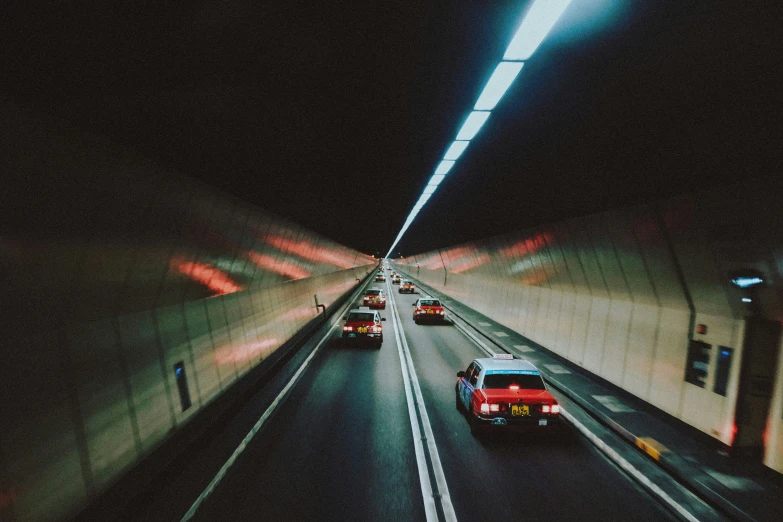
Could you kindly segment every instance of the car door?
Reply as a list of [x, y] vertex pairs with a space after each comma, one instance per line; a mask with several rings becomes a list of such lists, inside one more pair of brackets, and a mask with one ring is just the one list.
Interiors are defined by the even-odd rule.
[[464, 407], [469, 410], [470, 406], [470, 401], [478, 375], [478, 366], [475, 362], [470, 365], [466, 371], [466, 376], [460, 380], [460, 398]]

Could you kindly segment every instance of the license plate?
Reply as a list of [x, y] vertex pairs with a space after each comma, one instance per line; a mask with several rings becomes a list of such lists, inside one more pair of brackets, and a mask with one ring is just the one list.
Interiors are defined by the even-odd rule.
[[512, 405], [511, 410], [512, 416], [529, 416], [529, 406], [527, 405]]
[[434, 312], [434, 310], [430, 309], [429, 309], [425, 312], [428, 314], [433, 314]]
[[361, 327], [357, 328], [358, 333], [367, 333], [368, 331], [367, 327]]
[[539, 422], [539, 426], [546, 426], [547, 424], [547, 419], [540, 419]]

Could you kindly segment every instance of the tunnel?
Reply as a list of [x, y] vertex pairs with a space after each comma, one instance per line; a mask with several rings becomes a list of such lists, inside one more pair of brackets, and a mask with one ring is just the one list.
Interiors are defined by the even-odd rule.
[[[768, 38], [780, 10], [774, 6], [703, 6], [617, 0], [527, 0], [491, 3], [417, 2], [334, 4], [208, 1], [195, 5], [177, 2], [71, 6], [15, 2], [4, 38], [0, 100], [0, 260], [3, 320], [0, 324], [0, 521], [381, 520], [777, 520], [783, 504], [783, 428], [781, 132], [772, 103], [780, 97], [769, 69], [781, 46]], [[499, 387], [487, 384], [505, 368], [516, 368], [502, 388], [525, 398], [489, 403]], [[531, 25], [535, 15], [549, 20], [546, 31]]]

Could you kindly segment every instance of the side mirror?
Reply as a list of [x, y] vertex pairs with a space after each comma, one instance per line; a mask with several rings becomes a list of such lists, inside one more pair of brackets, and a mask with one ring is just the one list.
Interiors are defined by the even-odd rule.
[[413, 303], [413, 306], [416, 306], [416, 303]]
[[457, 373], [457, 377], [460, 378], [464, 378], [466, 376], [466, 372], [464, 371], [458, 371]]
[[381, 318], [381, 321], [386, 321], [386, 318]]

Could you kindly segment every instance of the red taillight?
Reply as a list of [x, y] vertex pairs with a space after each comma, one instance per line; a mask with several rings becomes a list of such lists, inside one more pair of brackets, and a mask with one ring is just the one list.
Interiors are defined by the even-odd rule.
[[350, 326], [344, 326], [343, 329], [343, 331], [351, 331], [354, 329]]
[[554, 414], [560, 413], [560, 406], [556, 404], [553, 404], [551, 408], [551, 412]]
[[500, 410], [500, 405], [498, 404], [490, 404], [490, 411], [492, 412], [496, 412]]
[[512, 390], [516, 391], [520, 389], [521, 388], [517, 385], [511, 385], [510, 384], [509, 389]]
[[550, 413], [550, 405], [543, 405], [542, 408], [542, 412], [545, 413]]
[[489, 406], [490, 405], [486, 403], [482, 403], [480, 406], [480, 411], [483, 413], [487, 413], [490, 411]]
[[552, 404], [554, 405], [542, 405], [542, 410], [541, 408], [542, 413], [550, 413], [555, 414], [560, 413], [560, 406], [556, 404]]
[[496, 412], [500, 411], [500, 405], [498, 404], [494, 404], [482, 403], [480, 406], [480, 411], [483, 413]]

